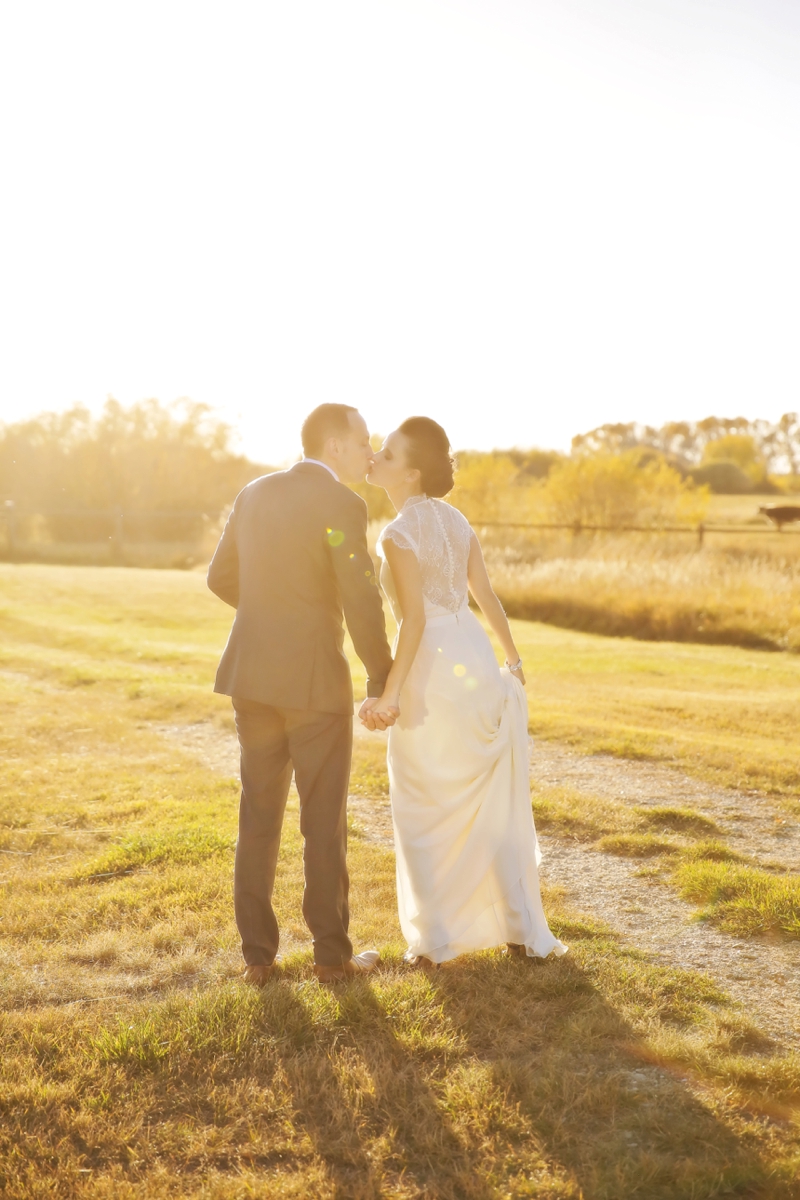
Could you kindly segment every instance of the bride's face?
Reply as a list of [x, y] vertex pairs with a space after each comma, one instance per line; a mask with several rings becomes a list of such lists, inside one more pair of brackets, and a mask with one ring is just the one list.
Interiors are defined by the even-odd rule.
[[375, 453], [373, 465], [367, 475], [367, 481], [390, 492], [402, 488], [407, 488], [419, 483], [419, 471], [408, 466], [407, 458], [408, 439], [403, 434], [396, 430], [385, 439], [381, 450]]

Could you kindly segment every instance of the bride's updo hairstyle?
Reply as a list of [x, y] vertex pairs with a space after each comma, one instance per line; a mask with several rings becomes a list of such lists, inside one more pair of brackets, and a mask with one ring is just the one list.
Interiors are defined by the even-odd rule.
[[402, 423], [398, 430], [407, 440], [408, 446], [406, 454], [407, 466], [420, 471], [420, 487], [427, 496], [439, 498], [445, 496], [454, 486], [455, 461], [450, 452], [450, 445], [446, 432], [438, 423], [428, 417], [410, 417]]

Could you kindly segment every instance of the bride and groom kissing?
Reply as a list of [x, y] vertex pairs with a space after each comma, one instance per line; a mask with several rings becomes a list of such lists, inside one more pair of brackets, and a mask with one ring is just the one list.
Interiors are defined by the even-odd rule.
[[[208, 571], [209, 588], [237, 612], [217, 673], [215, 691], [232, 697], [241, 756], [241, 796], [234, 876], [234, 905], [248, 982], [261, 987], [276, 970], [279, 932], [272, 899], [284, 812], [293, 772], [299, 798], [304, 867], [303, 915], [312, 935], [316, 976], [324, 983], [368, 974], [380, 965], [377, 950], [355, 954], [348, 934], [347, 799], [352, 746], [353, 688], [344, 645], [343, 618], [367, 675], [367, 694], [358, 715], [368, 729], [388, 730], [388, 768], [394, 829], [399, 916], [409, 966], [430, 968], [465, 953], [495, 947], [530, 958], [565, 953], [567, 948], [549, 931], [540, 899], [538, 868], [540, 856], [532, 814], [528, 773], [527, 707], [522, 666], [504, 611], [490, 584], [478, 539], [463, 514], [443, 500], [455, 481], [448, 438], [441, 426], [425, 416], [406, 419], [374, 453], [363, 416], [346, 404], [321, 404], [302, 426], [303, 459], [289, 469], [257, 478], [239, 493]], [[378, 537], [379, 576], [367, 549], [367, 505], [349, 486], [365, 479], [386, 491], [398, 513]], [[488, 636], [468, 605], [470, 592], [507, 657], [500, 669]], [[393, 652], [388, 645], [380, 588], [386, 595], [399, 626]]]

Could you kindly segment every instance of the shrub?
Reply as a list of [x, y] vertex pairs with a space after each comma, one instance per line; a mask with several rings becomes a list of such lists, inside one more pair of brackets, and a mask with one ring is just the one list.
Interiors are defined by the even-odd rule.
[[470, 521], [477, 522], [520, 518], [514, 513], [515, 484], [519, 475], [519, 469], [508, 454], [497, 452], [490, 454], [463, 452], [458, 455], [458, 461], [455, 487], [449, 499]]
[[690, 477], [696, 485], [707, 485], [714, 494], [735, 495], [752, 493], [756, 490], [753, 482], [738, 464], [732, 461], [710, 461], [699, 467], [695, 468], [689, 473]]
[[753, 486], [757, 487], [767, 481], [767, 465], [753, 437], [747, 434], [731, 432], [708, 442], [705, 448], [701, 466], [716, 463], [724, 463], [735, 464], [750, 481]]
[[564, 523], [616, 527], [628, 525], [662, 525], [678, 522], [696, 523], [706, 514], [707, 492], [686, 481], [662, 459], [654, 459], [641, 466], [639, 453], [635, 450], [619, 454], [574, 455], [553, 467], [543, 489], [552, 520]]

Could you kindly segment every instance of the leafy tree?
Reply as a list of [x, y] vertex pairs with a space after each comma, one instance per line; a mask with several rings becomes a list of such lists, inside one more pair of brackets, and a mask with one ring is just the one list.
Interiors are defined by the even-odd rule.
[[552, 521], [571, 524], [608, 526], [643, 525], [656, 527], [678, 522], [695, 522], [703, 518], [707, 507], [707, 492], [688, 482], [662, 459], [654, 459], [642, 466], [636, 449], [618, 453], [577, 454], [554, 467], [544, 486], [544, 494]]
[[363, 481], [351, 487], [367, 503], [369, 521], [380, 521], [384, 524], [395, 517], [396, 513], [388, 496], [383, 489]]
[[[763, 462], [764, 473], [800, 474], [800, 414], [791, 412], [785, 414], [776, 422], [760, 419], [709, 417], [697, 422], [674, 421], [657, 428], [632, 422], [625, 424], [606, 424], [572, 439], [572, 451], [579, 454], [622, 453], [628, 450], [649, 448], [662, 454], [678, 469], [685, 471], [704, 462], [707, 447], [729, 437], [751, 439], [756, 453], [755, 461]], [[737, 457], [728, 460], [738, 462]]]
[[518, 469], [519, 474], [516, 482], [521, 485], [527, 484], [534, 480], [546, 479], [553, 467], [565, 457], [557, 451], [542, 450], [535, 448], [524, 450], [515, 448], [507, 452], [507, 456]]
[[753, 435], [737, 433], [728, 433], [707, 443], [705, 447], [701, 467], [711, 464], [729, 463], [736, 465], [753, 487], [767, 482], [767, 469], [765, 460]]
[[519, 477], [519, 469], [509, 453], [498, 452], [486, 453], [469, 451], [459, 453], [455, 487], [450, 497], [451, 502], [465, 514], [469, 520], [477, 522], [514, 519], [514, 515], [508, 513], [510, 494]]
[[230, 504], [243, 485], [268, 470], [231, 451], [229, 427], [212, 417], [209, 407], [186, 400], [166, 407], [155, 400], [144, 401], [127, 408], [110, 398], [98, 418], [79, 405], [63, 413], [45, 413], [33, 419], [0, 427], [0, 500], [13, 500], [21, 511], [54, 512], [119, 509], [144, 513], [167, 511], [179, 513], [203, 512], [214, 516]]
[[697, 484], [707, 485], [713, 494], [730, 495], [750, 494], [756, 489], [752, 480], [738, 464], [729, 460], [712, 460], [692, 469], [689, 473], [690, 478]]

